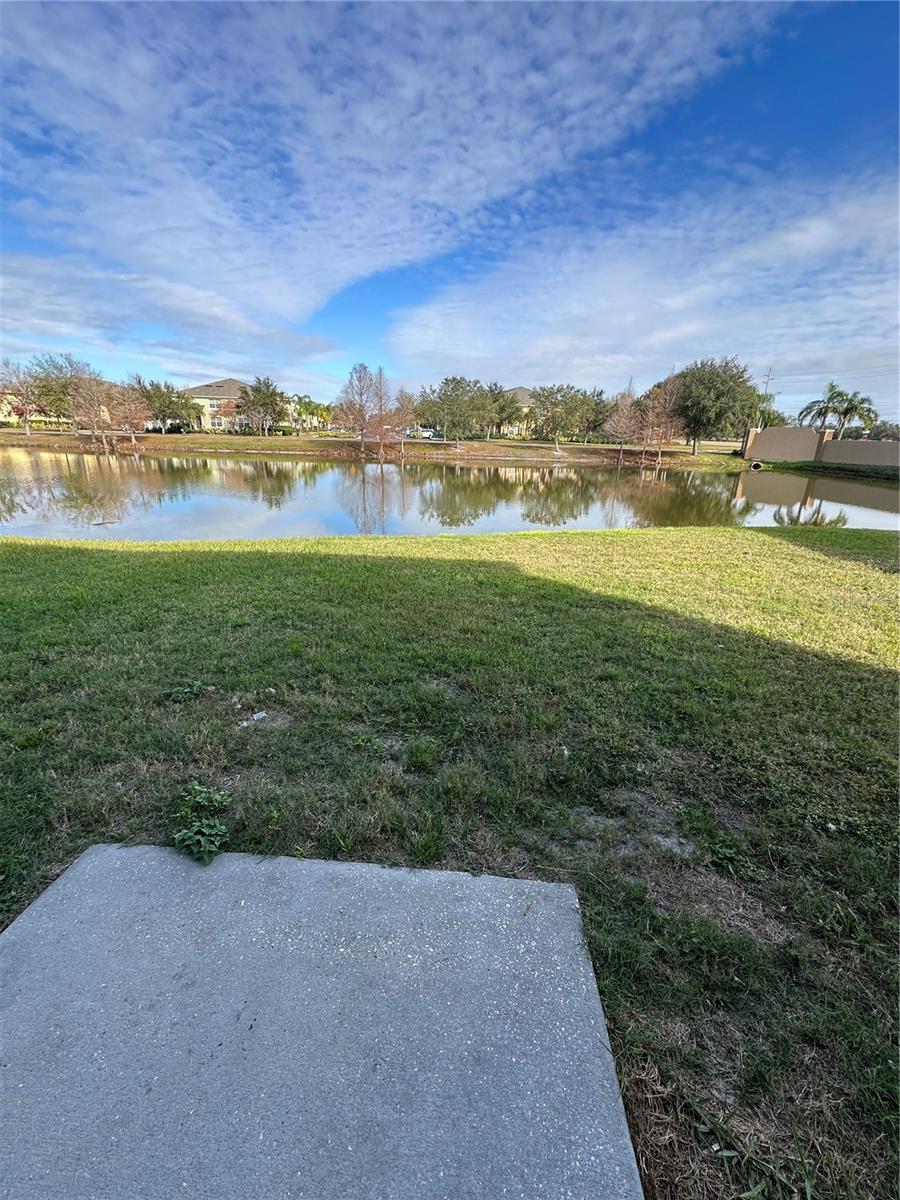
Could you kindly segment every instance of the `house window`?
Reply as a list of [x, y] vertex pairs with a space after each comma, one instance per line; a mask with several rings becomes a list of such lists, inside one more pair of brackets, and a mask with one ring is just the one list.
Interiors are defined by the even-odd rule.
[[211, 412], [216, 412], [219, 410], [221, 401], [217, 400], [209, 400], [209, 408]]
[[220, 429], [224, 427], [224, 422], [222, 418], [218, 416], [213, 416], [211, 419], [211, 427], [214, 429]]

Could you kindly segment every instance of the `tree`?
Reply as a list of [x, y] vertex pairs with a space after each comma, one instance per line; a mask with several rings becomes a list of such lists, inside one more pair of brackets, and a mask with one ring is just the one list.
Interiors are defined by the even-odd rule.
[[412, 427], [416, 424], [418, 417], [416, 400], [412, 393], [401, 386], [394, 397], [394, 421], [400, 437], [400, 446], [401, 458], [405, 457], [405, 438], [407, 429]]
[[334, 410], [335, 420], [341, 427], [359, 436], [361, 452], [365, 450], [365, 436], [370, 424], [374, 402], [372, 373], [364, 363], [357, 363], [351, 370], [349, 377], [342, 390]]
[[681, 376], [670, 376], [647, 391], [637, 404], [638, 425], [642, 443], [642, 461], [647, 446], [655, 446], [657, 451], [656, 466], [661, 464], [662, 447], [685, 435], [682, 415]]
[[307, 394], [292, 396], [289, 402], [290, 418], [295, 430], [308, 430], [329, 423], [332, 415], [330, 406], [313, 401]]
[[612, 408], [612, 402], [605, 400], [603, 389], [582, 390], [580, 403], [578, 407], [578, 433], [582, 435], [585, 446], [590, 437], [599, 435]]
[[61, 428], [63, 420], [71, 420], [71, 400], [75, 382], [89, 371], [88, 363], [75, 359], [71, 353], [56, 354], [44, 353], [33, 357], [28, 364], [34, 375], [36, 393], [40, 404], [47, 416], [52, 417]]
[[846, 430], [845, 435], [846, 440], [856, 440], [865, 439], [873, 441], [900, 441], [900, 424], [879, 420], [869, 430], [862, 426], [852, 426]]
[[614, 398], [612, 407], [604, 422], [602, 431], [619, 444], [618, 465], [622, 463], [625, 442], [633, 441], [638, 435], [640, 426], [635, 394], [630, 381], [628, 387]]
[[571, 385], [552, 385], [537, 388], [532, 391], [532, 405], [531, 416], [539, 436], [553, 439], [556, 453], [560, 453], [559, 438], [577, 434], [584, 421], [591, 394]]
[[499, 428], [501, 417], [508, 407], [505, 389], [497, 382], [482, 384], [476, 381], [476, 389], [473, 398], [472, 418], [474, 423], [489, 441], [494, 430]]
[[34, 372], [30, 364], [13, 363], [9, 358], [4, 358], [0, 364], [0, 392], [10, 398], [10, 407], [23, 424], [26, 437], [31, 435], [30, 423], [33, 416], [44, 411], [38, 397]]
[[777, 409], [770, 403], [761, 408], [757, 414], [756, 423], [760, 428], [773, 427], [789, 427], [792, 423], [792, 418]]
[[827, 386], [821, 400], [813, 401], [800, 411], [799, 418], [801, 424], [807, 423], [824, 428], [832, 415], [837, 420], [835, 440], [840, 440], [848, 424], [856, 420], [865, 428], [871, 428], [878, 420], [878, 414], [875, 410], [870, 397], [861, 395], [858, 391], [849, 393], [839, 388], [832, 380]]
[[313, 402], [308, 394], [294, 394], [289, 401], [289, 411], [291, 423], [296, 431], [301, 428], [306, 428], [308, 419], [312, 416]]
[[152, 415], [143, 393], [136, 381], [137, 377], [133, 376], [125, 383], [110, 386], [110, 413], [113, 424], [129, 432], [132, 445], [136, 445], [136, 430], [143, 430]]
[[294, 397], [295, 428], [298, 423], [303, 429], [307, 430], [329, 425], [332, 420], [332, 410], [330, 405], [314, 401], [307, 396]]
[[242, 384], [236, 406], [237, 415], [245, 420], [257, 435], [269, 436], [273, 427], [286, 419], [288, 410], [288, 401], [286, 396], [269, 377], [256, 376], [253, 383], [248, 386]]
[[238, 420], [238, 412], [236, 402], [232, 399], [226, 399], [220, 402], [217, 416], [221, 418], [229, 432], [234, 433], [236, 429]]
[[182, 429], [195, 427], [202, 419], [202, 407], [169, 382], [152, 380], [146, 381], [139, 375], [133, 375], [132, 384], [137, 388], [148, 408], [152, 419], [160, 424], [163, 433], [167, 432], [169, 425]]
[[385, 442], [392, 440], [396, 433], [396, 416], [388, 383], [383, 368], [379, 366], [372, 377], [372, 403], [368, 427], [368, 431], [379, 444], [379, 461], [383, 463], [385, 456]]
[[491, 383], [486, 386], [492, 396], [494, 404], [494, 418], [497, 435], [501, 437], [504, 426], [512, 424], [520, 424], [523, 420], [523, 411], [518, 402], [514, 393], [503, 388], [501, 384]]
[[472, 432], [484, 418], [484, 400], [480, 393], [482, 389], [479, 381], [458, 377], [445, 377], [436, 388], [430, 387], [423, 388], [419, 400], [419, 418], [422, 423], [439, 428], [446, 439], [455, 438], [458, 450], [461, 437]]
[[753, 384], [748, 368], [735, 357], [723, 357], [719, 359], [705, 359], [696, 361], [678, 373], [679, 387], [679, 413], [685, 434], [693, 441], [693, 454], [698, 453], [698, 442], [702, 438], [733, 436], [743, 431], [750, 422], [759, 404], [760, 396]]
[[111, 407], [113, 403], [110, 394], [110, 387], [96, 370], [88, 368], [73, 381], [70, 399], [70, 412], [77, 431], [82, 428], [88, 429], [93, 437], [100, 439], [105, 451], [109, 449], [108, 436], [111, 430]]

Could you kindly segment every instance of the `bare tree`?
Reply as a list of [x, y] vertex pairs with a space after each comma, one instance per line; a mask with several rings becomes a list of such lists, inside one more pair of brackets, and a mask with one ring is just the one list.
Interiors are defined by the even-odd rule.
[[637, 406], [639, 430], [642, 442], [642, 462], [647, 446], [655, 446], [657, 451], [656, 468], [660, 466], [663, 446], [684, 436], [684, 426], [679, 412], [680, 380], [678, 376], [671, 375], [644, 394]]
[[365, 438], [370, 426], [374, 405], [374, 381], [371, 371], [364, 363], [358, 363], [352, 368], [349, 377], [342, 390], [335, 409], [335, 420], [341, 427], [350, 431], [359, 436], [361, 453], [365, 452]]
[[385, 462], [385, 443], [394, 439], [396, 435], [396, 416], [389, 386], [383, 368], [379, 366], [372, 377], [372, 405], [368, 428], [371, 435], [379, 444], [379, 462]]
[[613, 400], [614, 407], [605, 420], [602, 431], [608, 436], [614, 439], [619, 445], [618, 466], [622, 463], [625, 442], [633, 441], [638, 435], [639, 419], [636, 397], [630, 380], [628, 387], [617, 395]]
[[400, 387], [395, 395], [393, 410], [395, 426], [399, 433], [401, 458], [405, 457], [405, 444], [406, 430], [415, 425], [417, 418], [417, 402], [413, 394], [403, 387]]
[[77, 431], [82, 428], [88, 429], [94, 438], [99, 438], [106, 452], [109, 448], [108, 436], [111, 428], [111, 400], [108, 385], [97, 371], [88, 367], [84, 373], [76, 377], [72, 384], [70, 395], [70, 407], [71, 415]]
[[13, 363], [9, 358], [4, 358], [0, 364], [0, 390], [9, 400], [12, 409], [22, 422], [26, 436], [31, 436], [30, 420], [35, 413], [44, 411], [38, 400], [35, 374], [30, 364]]
[[140, 385], [140, 377], [132, 376], [124, 383], [110, 386], [110, 417], [113, 424], [129, 433], [132, 446], [136, 444], [136, 432], [143, 429], [152, 416], [151, 410]]

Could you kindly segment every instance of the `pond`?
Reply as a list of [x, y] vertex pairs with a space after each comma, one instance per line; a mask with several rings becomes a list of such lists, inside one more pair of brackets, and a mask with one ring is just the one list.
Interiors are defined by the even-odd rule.
[[146, 540], [260, 538], [333, 534], [425, 534], [439, 532], [503, 532], [547, 528], [592, 529], [701, 525], [835, 524], [856, 527], [897, 527], [898, 489], [880, 484], [770, 472], [714, 474], [684, 470], [649, 470], [584, 467], [460, 466], [440, 463], [378, 464], [254, 457], [112, 457], [0, 448], [0, 533], [37, 537], [116, 538]]

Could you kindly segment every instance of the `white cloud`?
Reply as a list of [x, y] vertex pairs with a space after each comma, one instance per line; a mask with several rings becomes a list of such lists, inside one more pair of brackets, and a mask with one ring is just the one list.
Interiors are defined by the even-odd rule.
[[705, 355], [738, 354], [761, 378], [770, 366], [784, 406], [795, 412], [801, 397], [819, 392], [829, 378], [872, 394], [888, 413], [897, 410], [897, 188], [892, 177], [827, 183], [765, 177], [750, 187], [723, 183], [715, 193], [687, 194], [659, 202], [639, 216], [624, 211], [604, 232], [558, 230], [526, 242], [494, 269], [475, 280], [453, 283], [423, 305], [397, 313], [387, 340], [394, 354], [412, 373], [427, 376], [453, 371], [523, 383], [565, 380], [620, 387], [633, 375], [638, 386], [647, 386], [676, 365]]
[[[290, 341], [294, 329], [349, 284], [378, 272], [430, 259], [463, 244], [500, 244], [517, 222], [536, 223], [543, 198], [542, 179], [567, 170], [580, 154], [609, 148], [726, 66], [736, 53], [757, 47], [777, 6], [708, 4], [462, 5], [159, 5], [7, 5], [4, 12], [4, 158], [12, 212], [44, 249], [24, 247], [12, 263], [14, 337], [35, 340], [71, 330], [94, 345], [109, 339], [133, 351], [142, 345], [141, 323], [165, 327], [182, 357], [272, 356], [281, 364], [321, 351], [319, 341]], [[578, 195], [560, 179], [556, 201]]]

